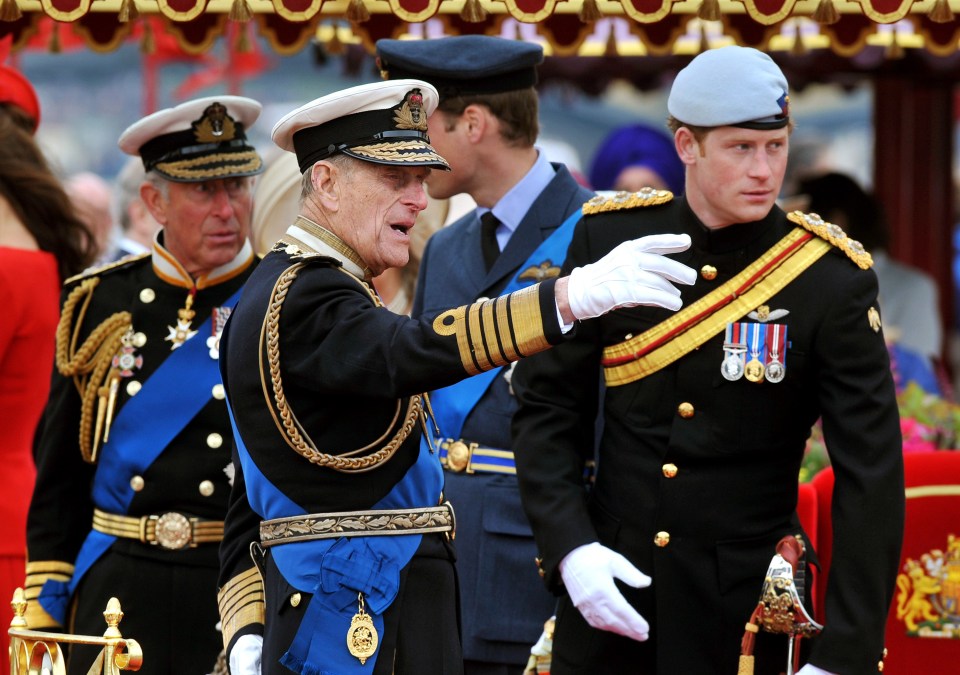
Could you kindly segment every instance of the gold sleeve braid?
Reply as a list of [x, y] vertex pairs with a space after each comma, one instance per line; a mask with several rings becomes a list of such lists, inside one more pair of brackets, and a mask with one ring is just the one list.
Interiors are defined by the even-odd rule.
[[228, 647], [233, 637], [240, 629], [253, 624], [263, 624], [265, 620], [265, 600], [263, 582], [256, 566], [233, 577], [218, 591], [218, 603], [223, 637], [224, 649]]
[[132, 315], [126, 311], [114, 313], [94, 329], [78, 349], [79, 332], [94, 291], [100, 281], [99, 277], [91, 277], [84, 280], [71, 291], [64, 303], [56, 332], [56, 367], [63, 377], [72, 377], [81, 397], [81, 414], [79, 434], [79, 446], [84, 460], [91, 463], [95, 462], [95, 449], [101, 430], [93, 430], [94, 416], [94, 403], [99, 400], [105, 403], [110, 380], [116, 376], [110, 369], [113, 358], [122, 345], [122, 338], [127, 331], [132, 329]]
[[433, 330], [440, 336], [456, 336], [461, 362], [467, 373], [473, 375], [503, 365], [546, 349], [550, 346], [545, 336], [540, 306], [539, 283], [516, 292], [496, 298], [449, 310], [437, 316], [433, 323]]
[[38, 561], [26, 563], [26, 577], [23, 585], [24, 589], [24, 597], [27, 602], [25, 617], [29, 629], [63, 628], [51, 615], [49, 615], [43, 608], [37, 600], [44, 584], [49, 580], [67, 583], [71, 580], [74, 573], [74, 565], [59, 561]]

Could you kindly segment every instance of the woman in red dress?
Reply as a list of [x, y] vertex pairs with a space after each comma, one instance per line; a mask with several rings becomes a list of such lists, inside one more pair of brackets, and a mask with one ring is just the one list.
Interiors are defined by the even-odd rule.
[[[39, 121], [39, 107], [33, 87], [16, 71], [0, 65], [0, 309], [0, 467], [0, 576], [0, 623], [4, 636], [13, 616], [10, 603], [14, 589], [23, 582], [26, 550], [26, 516], [33, 488], [35, 473], [32, 450], [35, 429], [46, 401], [54, 359], [54, 336], [59, 316], [59, 295], [62, 280], [85, 269], [95, 254], [92, 237], [74, 214], [68, 199], [32, 136]], [[0, 651], [0, 672], [8, 672], [6, 648]]]

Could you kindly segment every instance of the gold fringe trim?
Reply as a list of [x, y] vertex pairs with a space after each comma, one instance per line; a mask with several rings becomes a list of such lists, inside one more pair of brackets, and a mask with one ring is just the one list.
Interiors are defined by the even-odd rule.
[[707, 21], [717, 21], [721, 19], [722, 15], [719, 0], [703, 0], [697, 11], [698, 18]]
[[245, 23], [249, 22], [252, 17], [252, 12], [248, 3], [247, 0], [233, 0], [229, 14], [229, 19], [236, 22]]
[[673, 199], [673, 193], [667, 190], [659, 190], [652, 188], [644, 188], [636, 192], [621, 191], [609, 196], [597, 195], [586, 202], [582, 208], [583, 215], [591, 215], [599, 213], [651, 206], [667, 203]]
[[17, 0], [2, 0], [0, 3], [0, 21], [9, 22], [19, 20], [22, 16], [22, 12], [18, 4]]
[[122, 0], [118, 13], [118, 20], [122, 23], [126, 23], [139, 17], [139, 12], [137, 8], [135, 0]]
[[831, 25], [837, 23], [840, 17], [833, 0], [820, 0], [820, 1], [812, 17], [814, 21], [822, 25]]
[[952, 22], [955, 17], [949, 2], [949, 0], [937, 0], [928, 15], [931, 21], [938, 23], [945, 23]]
[[466, 0], [466, 1], [460, 13], [460, 17], [465, 21], [469, 23], [478, 23], [484, 21], [487, 17], [487, 11], [484, 9], [479, 0]]
[[346, 18], [353, 23], [363, 23], [369, 20], [371, 15], [363, 0], [351, 0], [346, 13]]
[[[600, 9], [596, 0], [584, 0], [578, 15], [579, 19], [584, 23], [592, 23], [604, 17], [603, 13]], [[611, 33], [613, 32], [611, 28]]]

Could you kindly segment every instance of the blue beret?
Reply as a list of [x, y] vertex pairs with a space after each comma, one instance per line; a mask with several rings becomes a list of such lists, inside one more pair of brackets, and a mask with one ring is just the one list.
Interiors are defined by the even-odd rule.
[[769, 56], [753, 48], [734, 46], [727, 46], [702, 52], [679, 72], [672, 86], [667, 105], [669, 113], [676, 119], [685, 124], [704, 127], [735, 126], [756, 129], [775, 129], [787, 126], [789, 119], [789, 101], [787, 81], [781, 70]]
[[633, 166], [644, 166], [657, 173], [672, 192], [679, 194], [684, 191], [685, 169], [677, 154], [673, 139], [664, 132], [643, 124], [637, 124], [616, 129], [604, 139], [594, 156], [590, 172], [591, 187], [596, 190], [613, 190], [617, 178], [625, 168]]
[[376, 44], [378, 64], [384, 79], [416, 78], [426, 81], [436, 87], [442, 100], [456, 96], [505, 92], [534, 86], [537, 81], [536, 66], [543, 62], [543, 48], [533, 43], [483, 35], [466, 35], [432, 39], [414, 40], [380, 39]]

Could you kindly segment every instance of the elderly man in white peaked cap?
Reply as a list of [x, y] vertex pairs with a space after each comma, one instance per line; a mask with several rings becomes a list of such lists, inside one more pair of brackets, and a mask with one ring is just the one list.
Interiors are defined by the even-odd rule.
[[[146, 174], [139, 193], [161, 228], [150, 251], [89, 271], [65, 282], [52, 389], [38, 437], [38, 476], [29, 514], [26, 594], [30, 602], [27, 617], [31, 629], [64, 628], [88, 635], [103, 634], [103, 611], [110, 597], [118, 597], [126, 614], [121, 630], [141, 643], [145, 656], [141, 674], [206, 673], [221, 649], [215, 593], [219, 547], [230, 490], [231, 432], [217, 361], [217, 337], [256, 261], [248, 236], [252, 205], [252, 177], [262, 170], [261, 158], [245, 137], [262, 110], [258, 101], [233, 95], [195, 99], [145, 117], [121, 134], [120, 149], [142, 160]], [[67, 668], [71, 675], [87, 673], [97, 653], [93, 648], [75, 647]]]
[[316, 100], [283, 117], [272, 134], [279, 147], [295, 152], [304, 176], [301, 213], [257, 269], [223, 335], [221, 369], [237, 428], [236, 478], [223, 549], [220, 600], [225, 642], [233, 673], [454, 674], [462, 672], [453, 545], [454, 508], [442, 498], [443, 474], [434, 443], [420, 445], [421, 432], [439, 438], [425, 392], [545, 349], [562, 340], [567, 325], [623, 305], [652, 304], [676, 310], [678, 292], [671, 282], [692, 283], [693, 271], [659, 254], [686, 248], [687, 236], [647, 238], [632, 242], [573, 277], [550, 280], [515, 293], [414, 320], [385, 310], [369, 281], [386, 268], [407, 263], [411, 227], [427, 202], [422, 184], [431, 171], [447, 171], [447, 163], [429, 144], [426, 119], [438, 104], [435, 87], [419, 80], [403, 79], [354, 87]]

